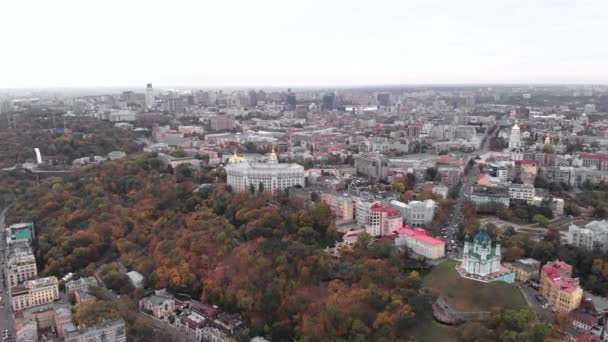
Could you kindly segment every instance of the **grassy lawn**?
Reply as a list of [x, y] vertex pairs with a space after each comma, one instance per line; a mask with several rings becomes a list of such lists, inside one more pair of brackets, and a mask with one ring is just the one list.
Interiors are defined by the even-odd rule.
[[514, 308], [526, 306], [526, 303], [518, 288], [513, 285], [502, 282], [498, 282], [484, 283], [462, 278], [455, 269], [458, 261], [448, 260], [433, 268], [430, 273], [423, 278], [423, 287], [429, 288], [438, 294], [442, 295], [453, 309], [463, 311], [486, 311], [497, 312], [504, 308]]
[[458, 342], [458, 327], [450, 327], [439, 324], [431, 317], [427, 318], [418, 322], [414, 334], [416, 341], [423, 342]]

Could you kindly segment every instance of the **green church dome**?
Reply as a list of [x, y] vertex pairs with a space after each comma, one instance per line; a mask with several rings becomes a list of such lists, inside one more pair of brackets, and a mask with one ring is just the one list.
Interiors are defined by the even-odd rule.
[[475, 236], [474, 241], [477, 242], [481, 242], [479, 243], [486, 242], [491, 243], [491, 239], [489, 235], [487, 233], [485, 225], [484, 227], [483, 225], [480, 229], [479, 233]]

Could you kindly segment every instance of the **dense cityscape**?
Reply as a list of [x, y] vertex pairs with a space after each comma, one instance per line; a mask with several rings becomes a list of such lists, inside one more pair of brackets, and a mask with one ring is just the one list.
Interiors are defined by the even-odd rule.
[[2, 284], [0, 322], [4, 340], [25, 341], [572, 341], [589, 342], [608, 340], [608, 86], [513, 85], [218, 89], [168, 88], [147, 83], [134, 89], [46, 90], [3, 90], [0, 94], [0, 208]]

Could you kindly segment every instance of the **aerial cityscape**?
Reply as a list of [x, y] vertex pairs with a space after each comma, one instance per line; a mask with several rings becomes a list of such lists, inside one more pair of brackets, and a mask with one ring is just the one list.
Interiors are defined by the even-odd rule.
[[[608, 4], [592, 0], [579, 5], [545, 0], [507, 5], [468, 0], [456, 3], [436, 1], [371, 1], [290, 3], [274, 1], [201, 4], [193, 1], [84, 3], [65, 0], [33, 4], [14, 2], [0, 5], [1, 13], [13, 13], [0, 22], [10, 51], [0, 57], [0, 341], [135, 342], [397, 341], [608, 342], [608, 48], [601, 43], [608, 24], [599, 13], [606, 13]], [[538, 24], [542, 14], [553, 22]], [[11, 32], [21, 22], [31, 23]]]

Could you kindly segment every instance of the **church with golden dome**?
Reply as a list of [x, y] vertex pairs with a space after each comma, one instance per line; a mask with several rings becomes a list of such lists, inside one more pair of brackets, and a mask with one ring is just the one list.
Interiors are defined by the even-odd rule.
[[512, 128], [511, 130], [511, 134], [509, 138], [508, 148], [510, 151], [513, 150], [521, 148], [521, 133], [520, 128], [516, 120], [515, 123]]
[[256, 191], [261, 188], [267, 191], [274, 193], [292, 187], [299, 185], [303, 187], [305, 185], [304, 178], [304, 167], [298, 164], [292, 163], [279, 163], [277, 154], [274, 149], [266, 158], [261, 159], [257, 158], [249, 160], [248, 158], [237, 155], [236, 152], [229, 158], [226, 166], [227, 180], [227, 184], [231, 186], [237, 192], [249, 190], [252, 185]]

